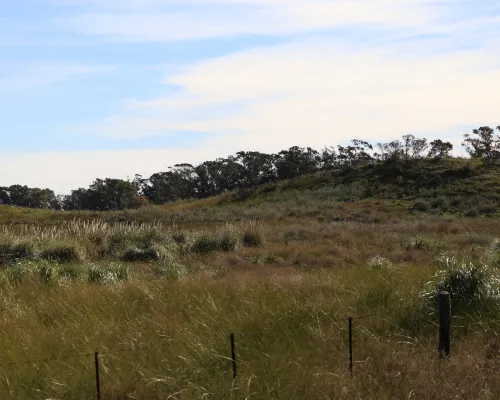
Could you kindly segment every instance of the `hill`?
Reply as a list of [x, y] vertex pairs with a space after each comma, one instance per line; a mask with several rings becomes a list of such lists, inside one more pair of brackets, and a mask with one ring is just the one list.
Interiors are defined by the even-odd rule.
[[436, 214], [471, 216], [484, 215], [495, 216], [500, 208], [500, 167], [495, 164], [486, 164], [478, 160], [449, 158], [441, 159], [395, 160], [360, 166], [343, 170], [322, 171], [251, 188], [246, 188], [199, 200], [182, 200], [161, 205], [149, 205], [138, 208], [100, 212], [96, 211], [57, 211], [0, 205], [0, 223], [55, 223], [59, 221], [102, 219], [109, 222], [114, 221], [120, 222], [133, 221], [139, 222], [158, 221], [168, 222], [235, 221], [248, 218], [265, 219], [282, 218], [269, 210], [278, 202], [289, 203], [304, 196], [319, 204], [323, 198], [346, 202], [360, 201], [365, 205], [379, 201], [385, 204], [398, 204], [399, 208]]

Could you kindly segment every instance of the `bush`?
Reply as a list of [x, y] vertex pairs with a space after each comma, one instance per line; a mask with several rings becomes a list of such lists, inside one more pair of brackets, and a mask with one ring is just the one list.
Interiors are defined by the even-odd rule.
[[35, 252], [34, 247], [31, 243], [25, 242], [21, 242], [17, 243], [8, 241], [0, 242], [0, 264], [6, 264], [14, 262], [19, 260], [26, 259], [30, 259], [34, 258]]
[[269, 264], [281, 264], [284, 260], [280, 257], [272, 253], [269, 253], [265, 255], [263, 259], [263, 262]]
[[418, 250], [429, 250], [433, 248], [433, 244], [431, 240], [429, 239], [418, 236], [411, 238], [407, 247], [407, 250], [413, 249]]
[[208, 253], [217, 250], [219, 246], [217, 238], [213, 238], [205, 234], [196, 237], [194, 241], [191, 246], [191, 250], [196, 253]]
[[185, 266], [173, 260], [169, 260], [167, 259], [160, 263], [156, 263], [152, 265], [153, 273], [160, 277], [164, 277], [170, 279], [179, 280], [184, 278], [187, 274], [187, 270]]
[[459, 262], [453, 257], [447, 257], [442, 261], [444, 264], [444, 268], [438, 271], [425, 294], [426, 297], [436, 299], [437, 291], [444, 290], [450, 293], [452, 304], [452, 310], [455, 312], [466, 310], [475, 310], [478, 308], [487, 307], [498, 300], [499, 288], [499, 281], [496, 270], [483, 265], [475, 265], [471, 263]]
[[223, 251], [227, 252], [234, 251], [237, 247], [238, 243], [238, 239], [235, 233], [231, 230], [224, 230], [219, 236], [217, 240], [218, 242], [218, 248]]
[[37, 266], [33, 261], [23, 260], [19, 260], [9, 267], [7, 271], [8, 281], [14, 284], [19, 284], [28, 279], [34, 277], [37, 267]]
[[126, 251], [121, 257], [121, 261], [130, 262], [140, 262], [155, 261], [160, 259], [160, 253], [155, 249], [149, 248], [151, 249], [139, 249], [130, 249]]
[[492, 204], [484, 204], [486, 205], [481, 205], [478, 209], [479, 214], [492, 214], [496, 212], [497, 210], [497, 206]]
[[60, 278], [64, 280], [75, 280], [79, 279], [82, 275], [83, 271], [81, 266], [73, 264], [64, 264], [59, 266], [59, 270], [58, 273]]
[[48, 284], [53, 284], [57, 282], [59, 277], [59, 273], [57, 265], [49, 261], [45, 261], [38, 265], [38, 271], [40, 279], [43, 283]]
[[262, 236], [259, 232], [251, 230], [246, 230], [243, 234], [241, 240], [243, 246], [248, 247], [258, 247], [262, 246], [263, 242], [263, 240]]
[[448, 206], [448, 200], [443, 196], [439, 196], [431, 201], [431, 204], [432, 208], [437, 208], [443, 210], [447, 210]]
[[469, 217], [477, 217], [479, 214], [479, 212], [477, 208], [473, 207], [468, 210], [467, 209], [466, 216]]
[[455, 198], [451, 199], [450, 204], [452, 207], [457, 208], [462, 202], [462, 198], [460, 197], [453, 197]]
[[179, 232], [181, 233], [175, 233], [171, 236], [173, 241], [178, 244], [185, 244], [187, 240], [186, 236], [184, 232]]
[[128, 268], [121, 264], [113, 263], [107, 266], [103, 266], [91, 265], [88, 270], [88, 281], [92, 283], [103, 284], [110, 283], [114, 283], [120, 281], [128, 280], [129, 274]]
[[429, 203], [424, 200], [420, 199], [414, 202], [413, 209], [424, 212], [428, 211], [430, 208], [430, 207]]
[[40, 258], [44, 260], [61, 263], [76, 263], [81, 262], [83, 258], [80, 251], [77, 247], [69, 245], [59, 245], [57, 246], [51, 247], [44, 250], [40, 253]]

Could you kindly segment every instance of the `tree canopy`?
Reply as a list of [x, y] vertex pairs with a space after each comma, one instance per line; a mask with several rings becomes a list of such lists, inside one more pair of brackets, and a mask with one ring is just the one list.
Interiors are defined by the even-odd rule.
[[[438, 138], [430, 142], [426, 139], [407, 134], [398, 140], [375, 144], [359, 139], [353, 139], [349, 144], [327, 147], [320, 151], [307, 147], [293, 146], [276, 154], [270, 154], [257, 151], [242, 151], [227, 157], [201, 163], [197, 165], [185, 164], [177, 164], [165, 171], [156, 173], [147, 178], [137, 175], [132, 179], [97, 179], [87, 188], [74, 189], [69, 195], [57, 196], [53, 190], [35, 188], [19, 185], [0, 187], [0, 203], [15, 206], [49, 209], [106, 211], [136, 208], [149, 203], [159, 204], [186, 199], [204, 198], [235, 190], [244, 190], [285, 179], [292, 179], [302, 175], [325, 170], [336, 170], [343, 171], [371, 164], [385, 164], [397, 161], [402, 163], [425, 158], [436, 160], [449, 157], [454, 145]], [[465, 134], [462, 145], [471, 158], [481, 159], [486, 163], [494, 163], [500, 159], [500, 137], [492, 127], [484, 126]], [[500, 125], [495, 129], [500, 131]]]

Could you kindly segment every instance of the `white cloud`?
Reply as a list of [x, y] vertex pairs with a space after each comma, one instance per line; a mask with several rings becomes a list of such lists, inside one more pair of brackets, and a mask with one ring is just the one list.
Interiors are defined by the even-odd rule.
[[[397, 137], [406, 132], [419, 133], [452, 132], [455, 126], [481, 124], [494, 121], [498, 117], [496, 101], [500, 79], [500, 55], [487, 49], [463, 51], [431, 57], [424, 56], [400, 57], [397, 48], [357, 53], [341, 47], [310, 42], [242, 52], [188, 66], [183, 73], [165, 77], [164, 84], [180, 86], [182, 90], [174, 95], [130, 104], [121, 116], [110, 119], [101, 125], [87, 128], [88, 133], [127, 138], [156, 135], [169, 135], [185, 131], [201, 131], [211, 133], [210, 138], [198, 144], [198, 148], [217, 149], [221, 156], [246, 148], [274, 151], [296, 144], [317, 147], [338, 143], [356, 137], [378, 140]], [[211, 115], [205, 111], [207, 107], [213, 109], [240, 101], [239, 108]]]

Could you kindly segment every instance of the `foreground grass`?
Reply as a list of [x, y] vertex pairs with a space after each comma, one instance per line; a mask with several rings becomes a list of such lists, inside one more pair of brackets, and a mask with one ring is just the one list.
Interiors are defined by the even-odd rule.
[[[138, 276], [125, 283], [110, 285], [78, 284], [47, 286], [34, 281], [26, 281], [20, 286], [3, 288], [1, 297], [2, 321], [0, 348], [3, 356], [0, 388], [1, 398], [32, 399], [60, 399], [93, 398], [95, 390], [92, 351], [102, 351], [102, 394], [105, 399], [131, 398], [142, 399], [245, 398], [496, 398], [500, 392], [500, 385], [496, 377], [498, 340], [494, 331], [499, 327], [493, 317], [479, 321], [471, 317], [454, 329], [453, 358], [447, 363], [437, 360], [435, 314], [417, 315], [410, 327], [406, 318], [422, 286], [433, 272], [432, 268], [408, 267], [397, 271], [357, 268], [303, 272], [265, 269], [227, 274], [216, 279], [202, 275], [176, 282], [165, 280], [145, 281]], [[367, 318], [355, 318], [355, 356], [354, 379], [349, 379], [347, 368], [347, 316], [377, 313]], [[232, 382], [228, 334], [235, 331], [239, 372], [236, 382]], [[28, 362], [54, 358], [62, 360]], [[409, 333], [412, 329], [419, 332], [413, 336]]]
[[[148, 214], [155, 222], [141, 223], [147, 217], [117, 222], [115, 214], [103, 214], [100, 220], [82, 212], [79, 220], [60, 218], [61, 213], [37, 214], [38, 224], [26, 224], [26, 215], [5, 217], [10, 223], [0, 227], [0, 399], [85, 399], [95, 397], [93, 351], [101, 352], [102, 399], [275, 399], [396, 398], [487, 399], [500, 397], [500, 384], [497, 380], [500, 344], [496, 333], [500, 327], [498, 299], [461, 309], [453, 317], [452, 359], [447, 362], [437, 359], [437, 315], [421, 296], [447, 256], [478, 265], [487, 261], [493, 272], [500, 266], [500, 226], [494, 218], [465, 218], [448, 215], [427, 215], [409, 212], [407, 203], [399, 201], [376, 201], [340, 202], [331, 198], [328, 191], [315, 190], [226, 205], [201, 202], [180, 204], [135, 211]], [[354, 377], [348, 377], [347, 317], [354, 316]], [[235, 332], [239, 377], [232, 381], [229, 334]]]

